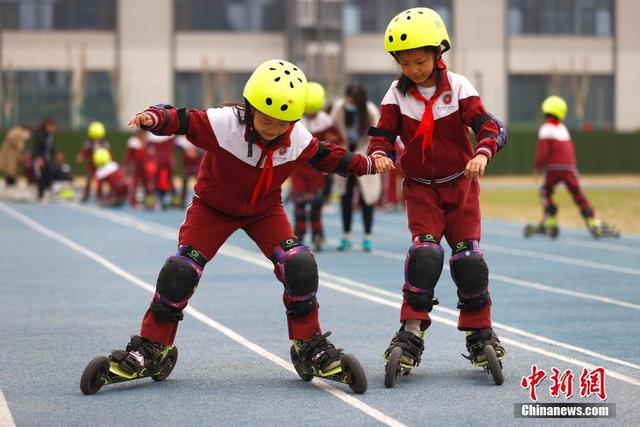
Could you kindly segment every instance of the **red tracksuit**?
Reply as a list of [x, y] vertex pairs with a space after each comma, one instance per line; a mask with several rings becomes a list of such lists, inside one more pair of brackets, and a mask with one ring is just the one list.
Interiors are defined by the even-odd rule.
[[[86, 177], [86, 182], [83, 194], [82, 200], [86, 202], [90, 196], [92, 180], [93, 180], [96, 169], [93, 163], [93, 154], [96, 149], [101, 148], [105, 148], [111, 151], [110, 144], [105, 140], [95, 140], [87, 139], [78, 154], [83, 157], [85, 163]], [[97, 182], [97, 197], [101, 196], [102, 190], [101, 184]]]
[[[307, 204], [310, 205], [309, 217], [313, 235], [323, 237], [323, 228], [321, 218], [321, 212], [324, 201], [323, 194], [326, 179], [324, 175], [310, 165], [304, 164], [291, 175], [292, 192], [291, 197], [295, 207], [295, 225], [294, 230], [297, 237], [303, 241], [307, 226]], [[332, 121], [331, 117], [324, 111], [320, 111], [312, 118], [303, 115], [301, 121], [302, 125], [308, 129], [314, 137], [320, 140], [342, 145], [343, 142]]]
[[108, 196], [103, 196], [102, 191], [97, 192], [96, 196], [98, 203], [102, 203], [106, 201], [108, 205], [119, 205], [125, 202], [128, 194], [130, 183], [129, 179], [123, 170], [116, 162], [111, 162], [97, 169], [94, 175], [100, 189], [106, 183], [108, 183], [110, 190]]
[[146, 140], [133, 136], [128, 139], [123, 163], [125, 167], [131, 164], [132, 174], [132, 186], [130, 190], [130, 202], [132, 206], [136, 205], [136, 191], [139, 185], [142, 185], [146, 197], [149, 194], [151, 190], [145, 170], [146, 156]]
[[575, 202], [579, 206], [584, 217], [590, 217], [594, 215], [593, 209], [580, 188], [573, 141], [566, 126], [555, 117], [549, 117], [539, 129], [534, 168], [538, 171], [545, 171], [545, 179], [540, 191], [541, 198], [545, 213], [549, 215], [555, 215], [557, 208], [552, 198], [555, 186], [561, 182], [565, 183]]
[[[256, 141], [251, 146], [247, 142], [249, 133], [245, 126], [240, 124], [234, 106], [202, 110], [188, 109], [188, 128], [186, 136], [190, 142], [206, 151], [195, 186], [195, 194], [186, 212], [186, 218], [179, 231], [179, 244], [194, 247], [210, 261], [230, 235], [242, 228], [258, 246], [265, 256], [271, 260], [276, 246], [282, 241], [294, 237], [281, 197], [281, 184], [300, 166], [311, 161], [319, 171], [362, 175], [376, 173], [374, 160], [371, 156], [352, 155], [336, 145], [321, 143], [297, 122], [272, 146], [266, 146], [263, 141]], [[173, 344], [178, 322], [161, 322], [148, 310], [143, 320], [141, 335], [153, 341], [168, 345]], [[307, 340], [320, 331], [317, 308], [303, 317], [287, 318], [290, 338]], [[176, 133], [180, 126], [177, 110], [151, 108], [145, 111], [154, 118], [154, 124], [149, 128], [152, 132], [169, 135]], [[286, 305], [289, 300], [286, 291], [282, 296]]]
[[[369, 154], [380, 152], [388, 155], [393, 152], [396, 135], [400, 137], [406, 148], [399, 162], [404, 176], [403, 187], [409, 229], [413, 238], [423, 234], [432, 234], [438, 241], [444, 236], [451, 247], [463, 240], [480, 240], [481, 234], [479, 196], [480, 190], [478, 181], [464, 178], [464, 170], [468, 162], [477, 154], [483, 154], [490, 160], [499, 148], [496, 141], [499, 131], [497, 123], [493, 119], [486, 120], [486, 111], [478, 94], [466, 77], [447, 71], [443, 62], [439, 61], [440, 68], [444, 68], [434, 92], [428, 99], [424, 94], [408, 93], [404, 96], [397, 87], [397, 80], [392, 83], [382, 102], [380, 120], [377, 127], [388, 134], [384, 136], [375, 136], [370, 141]], [[458, 324], [459, 329], [475, 329], [491, 327], [489, 303], [479, 312], [461, 311]], [[420, 318], [426, 326], [431, 322], [427, 311], [416, 311], [404, 300], [401, 309], [401, 321]], [[478, 143], [474, 150], [469, 137], [469, 127], [473, 127]]]

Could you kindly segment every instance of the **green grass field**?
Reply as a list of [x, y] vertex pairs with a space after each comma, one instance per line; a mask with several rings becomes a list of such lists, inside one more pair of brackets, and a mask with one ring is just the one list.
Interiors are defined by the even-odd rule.
[[[600, 218], [614, 225], [622, 231], [633, 232], [640, 232], [640, 175], [606, 176], [589, 176], [581, 178], [583, 190]], [[488, 218], [515, 220], [536, 223], [540, 221], [542, 212], [538, 191], [532, 177], [485, 177], [482, 181], [481, 205], [483, 217]], [[561, 226], [579, 227], [584, 224], [577, 207], [565, 186], [561, 185], [556, 188], [554, 199], [560, 209], [558, 215]]]

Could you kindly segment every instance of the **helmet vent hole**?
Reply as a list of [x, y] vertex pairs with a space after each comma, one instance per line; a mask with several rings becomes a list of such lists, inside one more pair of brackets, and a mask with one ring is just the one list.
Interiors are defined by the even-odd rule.
[[293, 89], [294, 87], [293, 82], [289, 82], [290, 87]]
[[303, 83], [303, 81], [300, 77], [296, 78], [298, 79], [300, 83]]
[[298, 71], [298, 70], [295, 66], [293, 69], [294, 71]]
[[393, 37], [391, 34], [388, 38], [389, 42], [393, 42]]
[[284, 63], [280, 61], [279, 62], [280, 65], [284, 66]]
[[423, 12], [422, 11], [418, 11], [419, 14], [423, 14]]
[[267, 105], [270, 105], [268, 106], [272, 105], [272, 101], [273, 102], [271, 98], [269, 96], [265, 101]]
[[288, 105], [284, 104], [280, 107], [280, 110], [284, 112], [285, 111], [288, 109]]
[[275, 68], [271, 67], [270, 66], [269, 70], [273, 71], [277, 70]]
[[407, 18], [405, 19], [410, 20], [411, 18], [411, 16], [407, 16]]
[[279, 81], [281, 78], [282, 77], [277, 77], [273, 80], [276, 82], [280, 82]]
[[403, 42], [404, 41], [407, 39], [407, 35], [406, 34], [402, 34], [400, 38]]
[[285, 70], [284, 72], [286, 75], [290, 75], [291, 74], [289, 70]]

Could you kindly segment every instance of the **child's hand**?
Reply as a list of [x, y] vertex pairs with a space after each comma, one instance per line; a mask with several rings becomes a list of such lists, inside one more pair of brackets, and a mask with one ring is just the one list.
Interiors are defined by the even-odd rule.
[[478, 154], [468, 162], [464, 171], [464, 177], [475, 180], [483, 176], [488, 160], [486, 156], [482, 154]]
[[385, 173], [395, 168], [394, 162], [388, 157], [381, 155], [374, 155], [375, 162], [376, 168], [377, 173]]
[[128, 126], [131, 127], [143, 128], [147, 128], [153, 125], [153, 118], [149, 114], [145, 113], [140, 113], [132, 117], [128, 122]]

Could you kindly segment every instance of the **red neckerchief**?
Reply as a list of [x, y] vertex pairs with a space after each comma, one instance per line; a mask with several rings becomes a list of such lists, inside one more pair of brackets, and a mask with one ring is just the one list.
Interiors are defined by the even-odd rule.
[[263, 197], [266, 194], [272, 183], [273, 173], [273, 164], [272, 160], [275, 150], [284, 147], [290, 147], [290, 135], [293, 129], [294, 125], [293, 123], [286, 132], [279, 137], [279, 141], [275, 144], [269, 146], [265, 145], [265, 141], [256, 133], [256, 141], [253, 142], [263, 151], [255, 167], [259, 167], [262, 162], [263, 166], [253, 191], [250, 202], [250, 206], [255, 205], [261, 188], [264, 187]]
[[553, 116], [548, 116], [546, 120], [547, 122], [557, 126], [558, 125], [562, 122], [557, 118]]
[[425, 162], [426, 151], [432, 140], [434, 124], [434, 120], [432, 107], [436, 100], [444, 90], [444, 85], [440, 84], [446, 77], [445, 71], [446, 67], [440, 58], [438, 61], [438, 66], [441, 70], [440, 80], [437, 84], [434, 94], [428, 99], [427, 99], [421, 94], [416, 86], [414, 86], [410, 89], [410, 93], [416, 98], [425, 104], [425, 109], [418, 127], [414, 135], [413, 140], [422, 137], [421, 142], [421, 150], [422, 154], [421, 163]]

